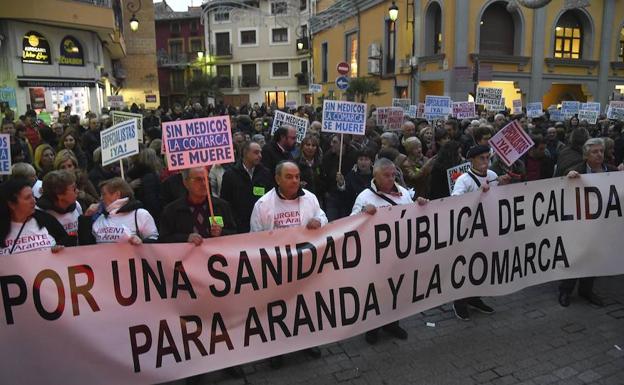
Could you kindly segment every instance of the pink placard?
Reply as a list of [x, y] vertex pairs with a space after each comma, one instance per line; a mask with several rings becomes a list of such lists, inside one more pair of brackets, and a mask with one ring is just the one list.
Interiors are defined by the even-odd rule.
[[212, 117], [162, 123], [168, 169], [172, 171], [216, 164], [230, 163], [235, 161], [235, 156], [233, 148], [230, 117], [228, 116]]
[[534, 142], [524, 130], [517, 120], [515, 120], [503, 127], [495, 136], [490, 139], [489, 143], [490, 145], [507, 166], [510, 166], [533, 146]]

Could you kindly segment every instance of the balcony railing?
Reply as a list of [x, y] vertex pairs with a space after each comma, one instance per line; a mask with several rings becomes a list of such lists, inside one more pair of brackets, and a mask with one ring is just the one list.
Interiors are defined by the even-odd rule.
[[217, 80], [219, 88], [233, 88], [232, 79], [230, 76], [219, 76], [218, 80]]
[[259, 88], [260, 86], [260, 77], [258, 76], [239, 76], [239, 88]]
[[170, 54], [164, 53], [159, 53], [157, 56], [157, 60], [158, 66], [162, 67], [173, 66], [185, 66], [198, 60], [197, 52], [181, 52], [179, 53], [174, 53]]
[[230, 44], [214, 44], [210, 45], [210, 53], [216, 57], [231, 57], [232, 55], [232, 45]]

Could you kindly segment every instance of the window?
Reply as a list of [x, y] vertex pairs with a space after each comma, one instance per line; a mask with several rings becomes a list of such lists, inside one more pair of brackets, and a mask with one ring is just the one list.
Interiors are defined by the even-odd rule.
[[230, 36], [229, 32], [219, 32], [215, 34], [216, 49], [215, 52], [216, 56], [230, 56], [231, 54]]
[[227, 11], [226, 11], [221, 10], [214, 13], [214, 21], [217, 22], [226, 22], [230, 20], [230, 14], [229, 10]]
[[328, 81], [328, 42], [323, 42], [321, 48], [321, 65], [322, 71], [321, 78], [323, 83], [329, 82]]
[[618, 57], [620, 61], [624, 61], [624, 28], [622, 28], [620, 32], [619, 42], [619, 46]]
[[505, 2], [496, 2], [489, 6], [485, 11], [480, 22], [480, 32], [479, 53], [487, 55], [514, 55], [515, 39], [515, 24], [513, 16], [507, 11]]
[[286, 1], [276, 1], [271, 3], [271, 14], [274, 15], [287, 14], [287, 10], [288, 6]]
[[272, 63], [272, 76], [275, 77], [288, 77], [289, 75], [289, 63], [287, 62], [276, 62]]
[[560, 18], [555, 29], [555, 43], [554, 58], [580, 59], [582, 54], [583, 29], [580, 21], [576, 15], [570, 11], [566, 11]]
[[346, 62], [350, 65], [350, 71], [349, 76], [353, 77], [357, 77], [358, 73], [358, 36], [357, 32], [353, 32], [346, 35], [345, 54], [345, 58]]
[[172, 71], [171, 74], [171, 81], [172, 91], [175, 92], [185, 92], [184, 75], [184, 71]]
[[190, 25], [190, 28], [191, 32], [196, 33], [198, 30], [198, 21], [192, 21]]
[[219, 79], [218, 80], [218, 84], [220, 88], [232, 88], [231, 73], [230, 65], [217, 65], [216, 68], [216, 74]]
[[257, 44], [256, 37], [256, 31], [254, 30], [248, 30], [244, 31], [240, 31], [240, 45], [253, 45]]
[[308, 73], [308, 61], [306, 60], [302, 60], [300, 64], [301, 64], [301, 73], [306, 74]]
[[194, 52], [192, 53], [203, 51], [203, 43], [202, 39], [190, 39], [190, 52]]
[[171, 23], [170, 24], [170, 32], [175, 34], [180, 33], [181, 27], [179, 22], [173, 22]]
[[276, 29], [272, 29], [272, 43], [288, 43], [288, 28], [274, 28]]
[[285, 108], [286, 96], [286, 92], [284, 91], [268, 91], [270, 92], [265, 92], [265, 100], [267, 104], [267, 105], [271, 106], [275, 105], [278, 108]]
[[300, 0], [300, 7], [299, 7], [301, 11], [303, 11], [307, 9], [307, 0]]
[[177, 40], [169, 40], [168, 45], [169, 43], [169, 52], [172, 57], [177, 56], [183, 53], [184, 49], [183, 48], [183, 42], [184, 41], [180, 40], [175, 39]]
[[396, 50], [396, 23], [390, 20], [386, 20], [386, 44], [385, 65], [384, 69], [386, 74], [395, 74]]
[[426, 13], [425, 20], [425, 56], [439, 54], [441, 51], [442, 35], [441, 20], [441, 9], [439, 3], [433, 1], [428, 8]]
[[241, 87], [254, 87], [259, 85], [258, 82], [256, 64], [241, 64], [241, 71], [242, 75], [241, 80]]

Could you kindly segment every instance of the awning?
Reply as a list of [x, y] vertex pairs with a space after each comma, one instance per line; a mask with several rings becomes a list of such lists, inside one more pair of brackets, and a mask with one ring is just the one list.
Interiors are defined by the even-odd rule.
[[96, 87], [96, 79], [74, 78], [65, 78], [43, 77], [32, 77], [18, 76], [17, 78], [19, 87], [57, 87], [61, 88], [80, 87]]

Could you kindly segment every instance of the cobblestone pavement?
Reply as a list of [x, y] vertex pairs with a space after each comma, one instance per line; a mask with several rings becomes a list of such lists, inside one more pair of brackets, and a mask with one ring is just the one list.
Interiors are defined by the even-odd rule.
[[[222, 371], [203, 375], [198, 380], [199, 385], [262, 384], [395, 384], [458, 385], [489, 384], [493, 385], [586, 384], [624, 385], [624, 276], [603, 277], [596, 280], [595, 291], [605, 301], [605, 307], [599, 309], [574, 294], [570, 307], [562, 308], [557, 301], [557, 282], [529, 288], [507, 296], [484, 299], [497, 310], [494, 315], [471, 314], [471, 321], [456, 320], [450, 304], [405, 319], [400, 323], [410, 332], [408, 341], [395, 340], [381, 332], [378, 344], [370, 346], [359, 336], [322, 347], [323, 356], [315, 360], [300, 352], [286, 356], [283, 367], [278, 370], [271, 369], [266, 360], [244, 365], [246, 379], [233, 379]], [[435, 327], [426, 326], [427, 322], [435, 323]], [[172, 384], [179, 385], [186, 383], [181, 380]]]

